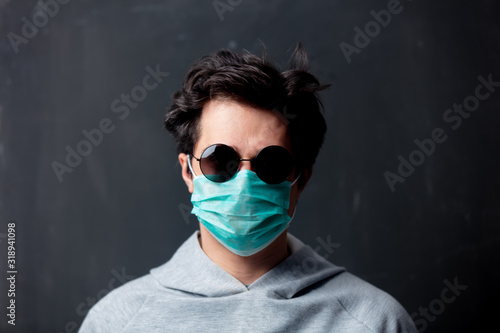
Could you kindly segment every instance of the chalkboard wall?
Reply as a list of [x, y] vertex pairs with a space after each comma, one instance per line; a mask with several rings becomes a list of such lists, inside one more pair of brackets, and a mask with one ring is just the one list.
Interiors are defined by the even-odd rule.
[[[500, 4], [495, 1], [366, 0], [336, 1], [265, 1], [231, 0], [181, 1], [57, 0], [28, 1], [0, 0], [0, 258], [1, 332], [76, 332], [90, 306], [107, 292], [167, 261], [183, 241], [199, 227], [194, 217], [189, 217], [190, 196], [181, 178], [173, 140], [163, 128], [162, 117], [188, 69], [196, 59], [219, 48], [260, 53], [264, 42], [273, 60], [284, 69], [296, 43], [301, 40], [309, 54], [311, 71], [332, 88], [322, 93], [328, 127], [327, 136], [309, 184], [302, 196], [290, 231], [332, 261], [395, 296], [412, 316], [422, 332], [478, 332], [493, 324], [499, 312], [500, 206], [499, 110], [500, 102]], [[15, 267], [8, 267], [9, 239], [15, 250]], [[9, 320], [11, 298], [15, 300], [15, 327]], [[441, 292], [452, 285], [456, 293], [444, 299]], [[16, 296], [7, 296], [13, 284]]]

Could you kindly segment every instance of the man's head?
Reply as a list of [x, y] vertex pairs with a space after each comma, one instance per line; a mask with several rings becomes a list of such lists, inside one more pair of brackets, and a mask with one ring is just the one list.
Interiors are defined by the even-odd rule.
[[[290, 69], [282, 72], [272, 65], [265, 57], [261, 58], [246, 52], [239, 54], [226, 50], [220, 50], [197, 61], [187, 75], [181, 87], [173, 96], [173, 102], [165, 117], [165, 127], [175, 137], [180, 161], [183, 167], [183, 176], [191, 193], [192, 187], [191, 176], [187, 167], [187, 153], [199, 157], [205, 148], [213, 144], [222, 143], [234, 148], [241, 158], [252, 158], [263, 148], [271, 144], [280, 145], [289, 150], [295, 161], [295, 176], [301, 175], [297, 182], [299, 194], [311, 175], [314, 163], [324, 138], [326, 124], [321, 111], [321, 104], [315, 92], [325, 88], [313, 75], [307, 72], [307, 55], [299, 43], [292, 56]], [[241, 162], [240, 169], [251, 168], [250, 162]], [[201, 174], [196, 162], [192, 164], [196, 175]]]

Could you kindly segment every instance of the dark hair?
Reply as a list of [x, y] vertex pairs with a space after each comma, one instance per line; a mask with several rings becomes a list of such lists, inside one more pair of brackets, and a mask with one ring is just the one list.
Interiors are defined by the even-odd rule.
[[[241, 55], [225, 49], [203, 57], [195, 63], [187, 75], [180, 89], [173, 94], [172, 103], [165, 116], [165, 127], [176, 139], [178, 153], [192, 153], [199, 136], [199, 120], [203, 106], [207, 101], [217, 98], [227, 98], [253, 107], [277, 111], [288, 121], [288, 128], [293, 152], [299, 172], [312, 168], [324, 139], [326, 123], [322, 114], [322, 105], [316, 92], [329, 86], [320, 84], [316, 77], [307, 71], [308, 62], [306, 53], [299, 42], [290, 59], [290, 69], [281, 72], [268, 61], [266, 52], [262, 58], [244, 51]], [[300, 178], [299, 187], [304, 183]]]

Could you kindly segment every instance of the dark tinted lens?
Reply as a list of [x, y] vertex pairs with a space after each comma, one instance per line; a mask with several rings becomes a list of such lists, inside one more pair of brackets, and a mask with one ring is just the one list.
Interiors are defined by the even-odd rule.
[[202, 154], [200, 161], [200, 166], [203, 173], [209, 180], [216, 182], [224, 182], [230, 179], [234, 176], [238, 169], [239, 162], [237, 153], [230, 147], [222, 144], [216, 144], [206, 148]]
[[293, 169], [293, 159], [288, 150], [280, 146], [269, 146], [260, 151], [255, 160], [253, 161], [255, 170], [260, 179], [269, 184], [277, 184], [286, 180], [290, 175]]

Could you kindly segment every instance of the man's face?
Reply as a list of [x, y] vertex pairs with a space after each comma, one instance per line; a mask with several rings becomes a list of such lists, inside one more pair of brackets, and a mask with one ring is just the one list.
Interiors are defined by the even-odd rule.
[[[203, 108], [199, 125], [200, 134], [198, 140], [195, 144], [193, 154], [199, 158], [206, 147], [214, 144], [221, 143], [231, 147], [239, 154], [240, 158], [249, 159], [255, 157], [259, 151], [268, 146], [275, 145], [282, 146], [292, 153], [292, 148], [288, 134], [286, 121], [277, 114], [267, 110], [257, 109], [231, 100], [215, 99], [206, 103]], [[180, 153], [179, 158], [182, 168], [182, 175], [190, 193], [194, 192], [193, 180], [188, 171], [187, 155]], [[292, 216], [299, 193], [296, 182], [291, 189], [288, 215]], [[203, 176], [198, 161], [191, 159], [193, 170], [197, 176]], [[241, 161], [239, 166], [241, 170], [247, 169], [253, 171], [250, 161]], [[288, 180], [293, 181], [295, 171]]]

